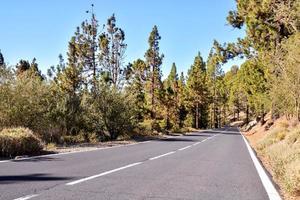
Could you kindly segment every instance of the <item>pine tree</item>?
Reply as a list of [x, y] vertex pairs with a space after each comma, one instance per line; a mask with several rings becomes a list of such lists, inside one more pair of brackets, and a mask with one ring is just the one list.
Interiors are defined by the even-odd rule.
[[17, 77], [22, 78], [37, 78], [44, 81], [45, 77], [41, 72], [38, 67], [38, 65], [35, 58], [34, 58], [31, 63], [25, 60], [20, 60], [18, 64], [16, 66], [16, 73]]
[[220, 126], [220, 108], [221, 110], [220, 101], [221, 97], [220, 94], [221, 91], [219, 90], [223, 83], [222, 78], [224, 74], [221, 67], [221, 63], [224, 62], [224, 58], [222, 54], [223, 53], [219, 47], [218, 43], [215, 40], [214, 45], [209, 54], [207, 62], [207, 68], [208, 84], [210, 96], [210, 102], [211, 102], [209, 111], [210, 119], [210, 126], [216, 128]]
[[2, 52], [1, 54], [1, 49], [0, 52], [0, 66], [4, 65], [4, 58]]
[[149, 46], [149, 48], [145, 54], [146, 61], [147, 67], [149, 70], [148, 76], [149, 86], [149, 90], [148, 94], [150, 95], [150, 101], [151, 119], [155, 120], [157, 116], [157, 106], [158, 106], [162, 88], [161, 73], [161, 66], [164, 55], [159, 53], [159, 42], [161, 38], [158, 31], [157, 26], [154, 26], [151, 32], [148, 40]]
[[178, 112], [179, 120], [179, 128], [182, 128], [184, 126], [184, 122], [186, 119], [187, 113], [188, 113], [185, 102], [186, 86], [184, 73], [182, 71], [178, 82], [178, 104], [179, 108]]
[[179, 119], [178, 112], [179, 108], [178, 89], [178, 76], [176, 66], [175, 62], [174, 64], [173, 62], [170, 73], [167, 78], [164, 82], [165, 93], [164, 104], [166, 108], [166, 129], [169, 130], [174, 126], [178, 127]]
[[[86, 20], [81, 23], [80, 27], [77, 27], [73, 37], [72, 37], [68, 47], [72, 46], [73, 55], [72, 56], [76, 61], [76, 65], [82, 67], [82, 72], [84, 83], [87, 88], [94, 90], [96, 86], [97, 82], [97, 77], [98, 79], [101, 69], [99, 65], [98, 52], [97, 35], [98, 37], [98, 21], [95, 15], [91, 10], [91, 16], [90, 20]], [[68, 63], [71, 64], [71, 62]]]
[[[55, 108], [58, 122], [61, 126], [62, 132], [65, 134], [74, 134], [78, 133], [79, 129], [79, 122], [82, 115], [81, 103], [82, 85], [84, 83], [83, 74], [83, 67], [80, 63], [77, 54], [76, 42], [74, 37], [72, 37], [69, 43], [68, 56], [68, 61], [65, 67], [65, 63], [60, 63], [57, 68], [58, 70], [55, 78], [54, 79], [54, 87], [52, 87], [52, 93], [56, 98], [58, 103], [56, 108]], [[62, 60], [59, 61], [62, 62]]]
[[129, 93], [130, 93], [134, 96], [135, 102], [136, 112], [138, 121], [143, 121], [146, 113], [147, 113], [146, 106], [145, 87], [146, 82], [147, 78], [147, 67], [146, 63], [142, 60], [140, 59], [136, 59], [138, 60], [134, 61], [131, 67], [131, 71], [132, 77], [129, 83], [129, 89], [128, 87]]
[[116, 26], [116, 19], [114, 13], [107, 21], [107, 32], [103, 33], [99, 36], [100, 59], [101, 64], [104, 68], [108, 72], [111, 83], [115, 86], [119, 85], [122, 78], [122, 77], [124, 70], [122, 65], [123, 65], [124, 54], [127, 46], [124, 41], [125, 41], [125, 35], [124, 31], [120, 28]]
[[197, 56], [196, 56], [193, 64], [188, 72], [187, 87], [187, 101], [189, 104], [190, 109], [194, 116], [194, 124], [195, 128], [205, 127], [206, 125], [206, 121], [207, 115], [206, 117], [207, 107], [207, 101], [208, 95], [207, 91], [206, 72], [206, 67], [202, 57], [201, 56], [199, 52]]

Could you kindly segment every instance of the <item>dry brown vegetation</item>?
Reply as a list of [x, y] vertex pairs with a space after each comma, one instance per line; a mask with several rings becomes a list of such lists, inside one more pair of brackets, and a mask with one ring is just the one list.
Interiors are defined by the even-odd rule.
[[18, 155], [33, 155], [38, 153], [42, 150], [43, 146], [40, 140], [34, 135], [32, 131], [26, 128], [12, 128], [8, 129], [3, 129], [0, 133], [0, 157], [12, 157]]
[[300, 199], [300, 124], [295, 122], [295, 120], [288, 120], [285, 118], [281, 118], [273, 122], [269, 119], [267, 121], [263, 126], [257, 125], [249, 131], [245, 133], [252, 146], [256, 151], [258, 155], [262, 161], [264, 165], [272, 175], [276, 183], [278, 184], [285, 199]]

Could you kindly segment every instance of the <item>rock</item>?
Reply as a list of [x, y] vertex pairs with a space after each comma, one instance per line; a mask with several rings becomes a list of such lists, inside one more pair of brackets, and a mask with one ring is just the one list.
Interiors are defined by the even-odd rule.
[[253, 128], [257, 123], [257, 121], [255, 120], [252, 121], [247, 124], [249, 125], [247, 125], [245, 130], [246, 132]]
[[28, 155], [24, 155], [22, 156], [16, 156], [14, 159], [16, 160], [26, 158], [30, 157]]

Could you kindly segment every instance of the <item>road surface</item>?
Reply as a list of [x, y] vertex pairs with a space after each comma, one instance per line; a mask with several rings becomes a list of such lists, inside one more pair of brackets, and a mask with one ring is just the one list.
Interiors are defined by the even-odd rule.
[[214, 130], [192, 133], [187, 136], [174, 137], [162, 140], [156, 140], [139, 144], [92, 151], [60, 155], [54, 155], [34, 158], [17, 161], [0, 162], [0, 200], [22, 200], [33, 199], [52, 200], [56, 199], [85, 200], [99, 199], [110, 200], [133, 200], [137, 199], [166, 200], [180, 199], [193, 200], [265, 200], [269, 198], [251, 158], [245, 142], [236, 128], [224, 128]]

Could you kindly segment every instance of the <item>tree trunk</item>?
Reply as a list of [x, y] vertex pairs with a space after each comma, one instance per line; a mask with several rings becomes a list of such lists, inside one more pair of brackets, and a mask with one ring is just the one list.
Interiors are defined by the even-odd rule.
[[263, 125], [265, 122], [264, 118], [265, 116], [264, 109], [264, 105], [262, 105], [261, 119], [260, 120], [261, 125]]
[[246, 108], [246, 124], [250, 123], [249, 122], [249, 107], [247, 103]]
[[155, 119], [154, 106], [155, 101], [154, 100], [154, 89], [155, 85], [154, 70], [154, 65], [152, 68], [151, 86], [151, 118], [154, 119]]
[[195, 128], [198, 129], [199, 127], [199, 104], [197, 101], [196, 106], [196, 110], [195, 123]]
[[226, 125], [226, 106], [225, 104], [223, 111], [224, 117], [223, 115], [224, 119], [223, 117], [224, 121], [223, 119], [223, 125]]

